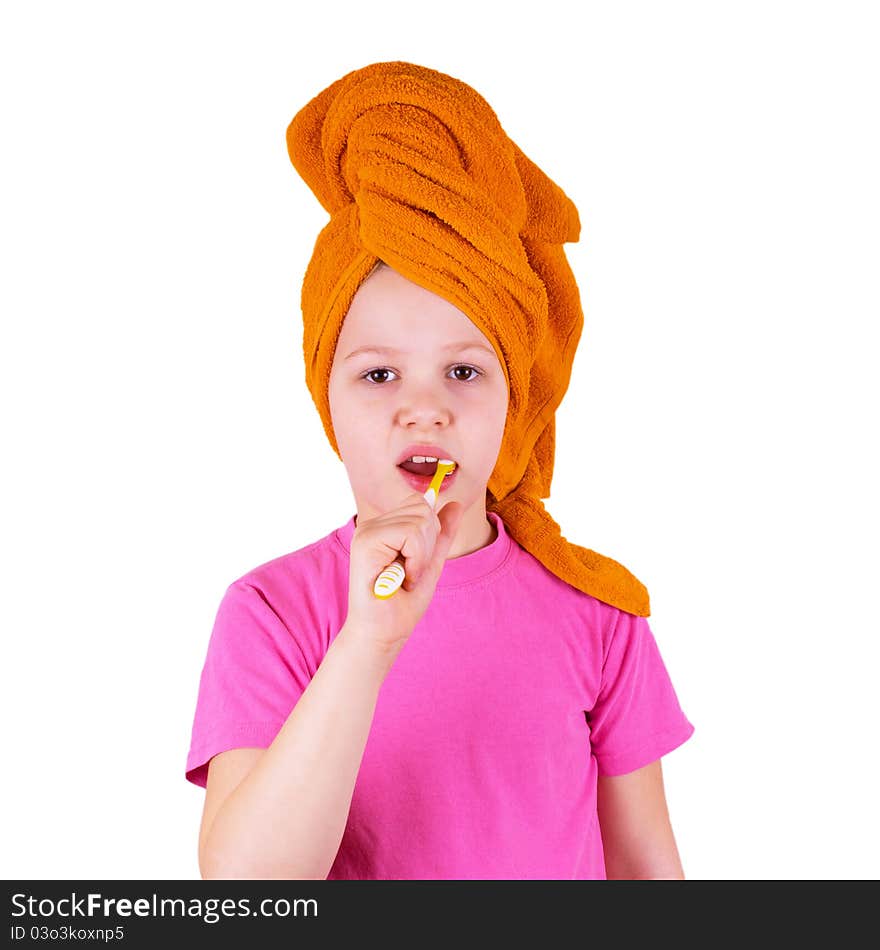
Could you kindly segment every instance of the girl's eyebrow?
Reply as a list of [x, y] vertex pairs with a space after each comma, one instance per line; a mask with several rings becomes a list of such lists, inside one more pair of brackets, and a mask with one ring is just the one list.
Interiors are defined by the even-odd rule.
[[[347, 360], [363, 353], [369, 352], [379, 354], [399, 355], [405, 351], [399, 350], [393, 347], [368, 345], [356, 349], [350, 353], [344, 358]], [[494, 351], [490, 349], [481, 343], [470, 341], [462, 341], [449, 344], [441, 348], [444, 351], [475, 349], [480, 349], [494, 356]]]

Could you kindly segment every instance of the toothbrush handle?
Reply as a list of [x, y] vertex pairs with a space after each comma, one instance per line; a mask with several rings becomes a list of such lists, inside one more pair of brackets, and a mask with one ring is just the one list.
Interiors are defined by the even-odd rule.
[[405, 570], [403, 564], [398, 558], [388, 564], [378, 576], [374, 584], [373, 592], [376, 597], [382, 599], [386, 599], [392, 596], [399, 588], [405, 578]]
[[[373, 591], [375, 597], [382, 599], [390, 598], [401, 586], [406, 576], [403, 563], [400, 558], [396, 558], [384, 568], [375, 581]], [[436, 489], [429, 487], [424, 496], [431, 508], [435, 508], [436, 500]]]

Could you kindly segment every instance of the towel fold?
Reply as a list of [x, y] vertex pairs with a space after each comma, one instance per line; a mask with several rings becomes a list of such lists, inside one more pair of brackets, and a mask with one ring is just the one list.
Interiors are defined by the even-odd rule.
[[410, 280], [446, 299], [467, 315], [493, 344], [509, 388], [508, 416], [497, 463], [487, 484], [486, 508], [500, 515], [513, 538], [555, 575], [585, 593], [631, 614], [650, 616], [647, 588], [619, 562], [566, 540], [540, 499], [549, 498], [555, 451], [555, 412], [567, 389], [584, 321], [578, 289], [562, 245], [579, 240], [580, 222], [576, 205], [505, 133], [489, 104], [468, 84], [432, 69], [402, 61], [375, 63], [348, 73], [319, 93], [296, 114], [286, 131], [290, 161], [331, 217], [318, 236], [302, 283], [303, 349], [307, 384], [333, 450], [340, 455], [331, 423], [328, 392], [330, 372], [339, 332], [355, 292], [380, 259]]

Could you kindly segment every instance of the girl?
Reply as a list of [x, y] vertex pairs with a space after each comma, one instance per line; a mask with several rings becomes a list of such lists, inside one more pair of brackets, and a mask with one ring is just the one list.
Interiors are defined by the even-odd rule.
[[[301, 110], [287, 131], [291, 160], [332, 216], [318, 240], [303, 283], [305, 376], [332, 446], [346, 467], [358, 512], [344, 525], [308, 546], [254, 568], [229, 585], [219, 607], [202, 674], [185, 777], [206, 790], [198, 859], [204, 878], [452, 879], [683, 878], [666, 804], [660, 760], [692, 735], [648, 624], [647, 591], [617, 562], [565, 540], [539, 500], [548, 497], [553, 458], [553, 412], [564, 394], [583, 318], [560, 244], [577, 238], [577, 213], [569, 199], [507, 138], [487, 103], [466, 84], [425, 67], [396, 62], [374, 64], [340, 78]], [[396, 557], [407, 573], [400, 589], [387, 600], [374, 596], [375, 578]], [[455, 462], [434, 504], [424, 495], [439, 458]]]

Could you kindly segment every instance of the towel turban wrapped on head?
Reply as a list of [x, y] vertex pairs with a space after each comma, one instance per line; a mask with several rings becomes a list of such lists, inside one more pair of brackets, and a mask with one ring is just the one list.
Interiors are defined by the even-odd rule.
[[579, 239], [580, 221], [574, 202], [506, 135], [490, 105], [470, 86], [443, 73], [407, 62], [379, 62], [347, 73], [318, 94], [297, 113], [287, 129], [287, 148], [293, 165], [331, 217], [318, 236], [302, 282], [303, 345], [306, 381], [333, 450], [340, 456], [331, 421], [328, 388], [335, 347], [354, 293], [381, 260], [406, 278], [446, 299], [469, 317], [493, 344], [508, 385], [508, 414], [498, 459], [487, 486], [486, 509], [498, 513], [513, 539], [565, 582], [604, 602], [635, 615], [649, 616], [649, 596], [641, 582], [618, 562], [566, 540], [540, 499], [549, 497], [554, 464], [556, 410], [566, 391], [583, 322], [578, 289], [562, 246]]

